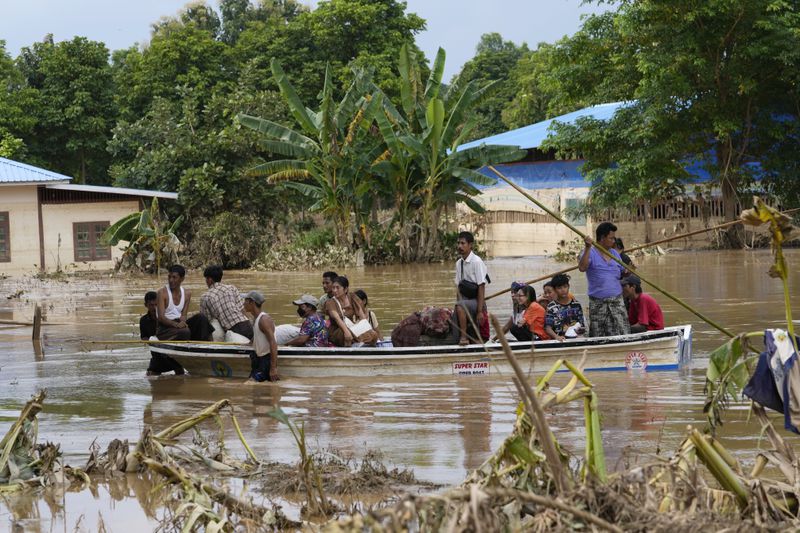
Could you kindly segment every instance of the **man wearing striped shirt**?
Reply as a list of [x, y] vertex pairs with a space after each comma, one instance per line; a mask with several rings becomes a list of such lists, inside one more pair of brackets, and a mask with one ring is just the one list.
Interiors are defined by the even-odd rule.
[[200, 305], [200, 311], [208, 320], [217, 319], [224, 330], [233, 332], [244, 336], [252, 341], [254, 336], [252, 324], [243, 313], [243, 301], [239, 291], [235, 286], [221, 283], [223, 272], [222, 266], [212, 265], [203, 270], [208, 290], [201, 298]]

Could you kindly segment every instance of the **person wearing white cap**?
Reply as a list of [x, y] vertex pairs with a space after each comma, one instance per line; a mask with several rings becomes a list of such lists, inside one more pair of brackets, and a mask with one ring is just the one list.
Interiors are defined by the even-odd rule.
[[323, 317], [317, 313], [317, 308], [319, 304], [319, 300], [310, 294], [305, 294], [292, 303], [297, 306], [297, 314], [304, 319], [297, 336], [289, 341], [286, 345], [295, 346], [327, 347], [329, 345], [328, 336], [328, 331]]
[[254, 354], [251, 355], [251, 370], [250, 379], [259, 382], [268, 380], [273, 381], [278, 381], [277, 344], [275, 337], [275, 325], [271, 317], [266, 312], [260, 311], [265, 299], [259, 291], [251, 291], [244, 296], [244, 311], [254, 316], [253, 329], [254, 334], [253, 339]]

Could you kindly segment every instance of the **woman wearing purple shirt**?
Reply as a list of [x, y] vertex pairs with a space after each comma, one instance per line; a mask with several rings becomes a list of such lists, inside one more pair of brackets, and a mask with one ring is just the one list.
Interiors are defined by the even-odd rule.
[[[622, 295], [622, 288], [620, 280], [625, 272], [624, 267], [592, 246], [593, 242], [588, 235], [585, 239], [585, 249], [580, 259], [578, 269], [587, 274], [589, 303], [589, 336], [594, 337], [621, 335], [630, 333], [627, 311]], [[604, 222], [598, 225], [596, 232], [597, 243], [604, 247], [616, 258], [621, 260], [619, 253], [614, 249], [617, 227], [609, 222]]]

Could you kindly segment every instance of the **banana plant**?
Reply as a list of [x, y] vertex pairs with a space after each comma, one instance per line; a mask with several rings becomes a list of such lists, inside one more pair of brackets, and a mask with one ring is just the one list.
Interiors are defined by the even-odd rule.
[[111, 225], [103, 235], [103, 240], [113, 247], [124, 241], [128, 243], [125, 247], [121, 259], [117, 265], [117, 269], [126, 268], [137, 268], [142, 271], [153, 271], [157, 276], [165, 259], [175, 263], [182, 245], [175, 233], [184, 218], [180, 216], [171, 223], [163, 217], [160, 211], [157, 198], [153, 198], [150, 207], [126, 216]]
[[[374, 118], [387, 146], [387, 153], [372, 167], [375, 173], [389, 178], [400, 222], [401, 249], [407, 250], [406, 260], [431, 260], [436, 256], [443, 209], [460, 201], [479, 212], [482, 207], [472, 198], [479, 193], [475, 185], [493, 185], [496, 181], [474, 170], [484, 165], [518, 160], [526, 154], [516, 146], [483, 145], [461, 151], [457, 148], [468, 139], [476, 124], [470, 113], [494, 87], [495, 83], [482, 84], [475, 79], [463, 86], [458, 80], [447, 90], [443, 92], [441, 83], [446, 53], [440, 48], [435, 59], [428, 79], [423, 88], [418, 62], [412, 49], [405, 44], [401, 49], [398, 63], [401, 81], [401, 109], [396, 109], [383, 95], [379, 95], [382, 105], [376, 105]], [[414, 210], [413, 220], [405, 214], [413, 204], [419, 207]]]
[[327, 67], [317, 112], [305, 107], [277, 59], [272, 59], [271, 66], [274, 78], [299, 129], [293, 129], [262, 118], [241, 114], [237, 118], [239, 123], [264, 135], [263, 145], [268, 151], [286, 158], [259, 164], [248, 171], [252, 176], [266, 176], [270, 182], [283, 182], [315, 200], [310, 210], [320, 213], [336, 227], [335, 237], [337, 244], [352, 247], [355, 234], [353, 212], [357, 221], [362, 215], [363, 201], [373, 187], [369, 167], [382, 151], [379, 138], [369, 134], [372, 100], [370, 92], [372, 88], [371, 74], [365, 71], [356, 70], [354, 78], [341, 101], [334, 102], [330, 71]]

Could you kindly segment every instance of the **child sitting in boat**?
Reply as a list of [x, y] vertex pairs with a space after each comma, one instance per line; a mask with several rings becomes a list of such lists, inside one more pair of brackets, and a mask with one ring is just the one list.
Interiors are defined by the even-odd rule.
[[545, 318], [545, 332], [552, 339], [557, 339], [561, 341], [568, 337], [582, 335], [585, 331], [584, 327], [585, 321], [581, 304], [570, 295], [570, 277], [566, 274], [558, 274], [552, 278], [551, 282], [557, 297], [548, 305]]

